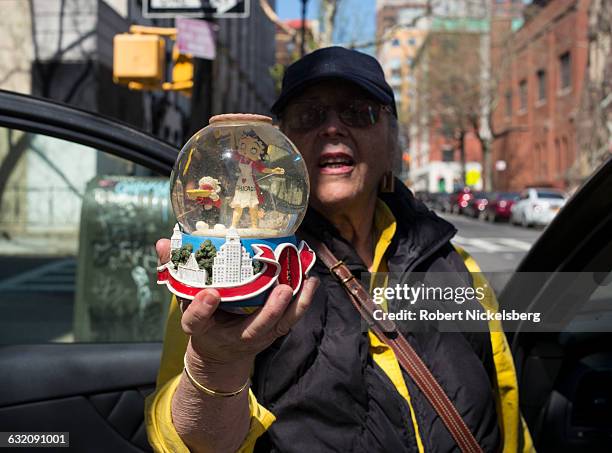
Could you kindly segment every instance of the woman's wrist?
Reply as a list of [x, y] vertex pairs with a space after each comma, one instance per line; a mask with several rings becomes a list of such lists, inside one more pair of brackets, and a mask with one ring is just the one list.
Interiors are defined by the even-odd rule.
[[224, 363], [204, 359], [193, 347], [190, 340], [188, 344], [185, 358], [185, 362], [192, 377], [200, 384], [210, 389], [220, 392], [233, 392], [242, 387], [249, 378], [253, 367], [253, 358], [247, 358], [242, 360]]

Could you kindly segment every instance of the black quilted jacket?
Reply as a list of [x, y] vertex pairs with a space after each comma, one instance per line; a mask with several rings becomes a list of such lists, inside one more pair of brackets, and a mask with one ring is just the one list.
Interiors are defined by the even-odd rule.
[[[258, 356], [253, 381], [253, 390], [259, 402], [276, 416], [276, 422], [257, 442], [255, 452], [418, 452], [409, 406], [385, 374], [374, 362], [369, 351], [369, 336], [362, 331], [359, 316], [341, 286], [319, 261], [312, 271], [321, 281], [311, 308], [291, 332]], [[485, 452], [498, 451], [501, 441], [493, 391], [494, 371], [490, 339], [488, 333], [442, 333], [433, 328], [427, 332], [403, 332], [454, 403]], [[396, 193], [381, 196], [396, 217], [397, 231], [386, 256], [390, 272], [430, 271], [447, 272], [463, 284], [470, 284], [471, 278], [461, 259], [449, 242], [456, 231], [454, 227], [430, 211], [399, 183]], [[456, 444], [438, 416], [408, 376], [404, 375], [414, 409], [420, 435], [426, 452], [458, 451]], [[341, 239], [334, 227], [316, 212], [310, 211], [301, 227], [321, 240], [358, 275], [367, 270], [350, 244]]]

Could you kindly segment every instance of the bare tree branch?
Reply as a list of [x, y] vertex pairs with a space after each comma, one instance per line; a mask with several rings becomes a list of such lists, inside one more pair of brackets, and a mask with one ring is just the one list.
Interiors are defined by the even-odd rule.
[[267, 0], [260, 0], [259, 3], [262, 10], [268, 19], [290, 36], [293, 41], [296, 42], [298, 38], [297, 37], [298, 34], [296, 30], [284, 24], [282, 20], [277, 16], [273, 9], [269, 4]]

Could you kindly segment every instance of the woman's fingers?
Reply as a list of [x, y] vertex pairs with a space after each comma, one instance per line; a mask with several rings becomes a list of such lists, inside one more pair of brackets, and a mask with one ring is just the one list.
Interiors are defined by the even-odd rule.
[[158, 266], [167, 263], [170, 259], [170, 240], [166, 239], [159, 239], [156, 244], [156, 250], [158, 257]]
[[254, 314], [245, 320], [242, 326], [242, 341], [248, 341], [263, 337], [271, 331], [284, 314], [293, 296], [291, 287], [287, 285], [279, 285], [272, 291], [263, 307]]
[[220, 295], [216, 290], [208, 289], [199, 292], [185, 309], [181, 319], [181, 324], [184, 332], [191, 336], [197, 336], [204, 333], [214, 324], [213, 315], [217, 308], [220, 302]]
[[282, 336], [288, 334], [293, 325], [301, 318], [311, 304], [314, 294], [320, 283], [319, 279], [315, 277], [310, 277], [304, 280], [303, 285], [295, 300], [287, 309], [278, 322], [275, 327], [275, 332], [277, 336]]

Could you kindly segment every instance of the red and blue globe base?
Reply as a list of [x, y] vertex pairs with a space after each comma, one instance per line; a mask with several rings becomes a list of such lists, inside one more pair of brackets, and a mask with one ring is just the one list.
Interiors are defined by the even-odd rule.
[[[285, 284], [292, 288], [294, 297], [300, 290], [304, 280], [315, 262], [316, 258], [315, 254], [305, 241], [297, 242], [296, 236], [266, 239], [254, 238], [240, 238], [241, 244], [249, 253], [254, 261], [261, 261], [263, 265], [260, 271], [247, 280], [235, 285], [199, 285], [189, 284], [179, 278], [174, 270], [174, 265], [171, 261], [162, 265], [157, 268], [157, 284], [166, 285], [169, 291], [178, 297], [191, 300], [203, 289], [214, 289], [219, 292], [221, 299], [220, 308], [226, 311], [241, 314], [249, 314], [261, 307], [274, 287], [279, 284]], [[182, 245], [191, 244], [194, 250], [198, 250], [202, 242], [209, 239], [218, 251], [224, 242], [224, 238], [195, 236], [182, 233]]]

